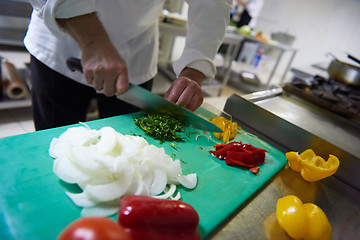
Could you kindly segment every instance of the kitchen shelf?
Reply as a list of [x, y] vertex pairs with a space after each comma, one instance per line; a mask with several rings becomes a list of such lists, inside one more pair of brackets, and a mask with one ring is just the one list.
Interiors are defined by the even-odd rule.
[[5, 28], [1, 28], [0, 26], [0, 44], [6, 46], [13, 46], [22, 47], [24, 46], [23, 41], [24, 38], [26, 33], [26, 30], [21, 29]]
[[[32, 8], [31, 4], [27, 1], [17, 0], [2, 0], [0, 3], [0, 18], [1, 16], [0, 22], [3, 18], [7, 23], [7, 19], [14, 20], [17, 22], [22, 22], [27, 23], [30, 19]], [[27, 27], [16, 27], [11, 24], [7, 25], [3, 24], [0, 27], [0, 44], [6, 46], [18, 46], [23, 47], [23, 39], [27, 31]]]
[[30, 18], [31, 12], [32, 12], [32, 8], [31, 4], [27, 1], [13, 0], [3, 0], [1, 1], [0, 2], [0, 15], [15, 17]]
[[29, 97], [28, 99], [18, 100], [1, 100], [0, 103], [0, 110], [10, 109], [21, 108], [27, 107], [31, 107], [31, 100]]

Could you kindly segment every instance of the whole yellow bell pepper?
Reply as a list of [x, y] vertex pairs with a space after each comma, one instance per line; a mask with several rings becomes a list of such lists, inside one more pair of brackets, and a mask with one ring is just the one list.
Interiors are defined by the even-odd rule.
[[286, 231], [289, 236], [295, 239], [301, 238], [305, 240], [326, 240], [331, 239], [332, 233], [332, 229], [327, 217], [320, 207], [312, 203], [303, 204], [301, 200], [297, 197], [293, 195], [289, 195], [279, 199], [277, 203], [276, 210], [276, 214], [279, 225]]
[[226, 143], [230, 141], [228, 140], [234, 139], [237, 133], [238, 125], [237, 123], [220, 116], [210, 119], [212, 120], [210, 121], [220, 128], [223, 132], [221, 133], [213, 132], [214, 136], [220, 140], [221, 140]]
[[301, 176], [307, 181], [312, 182], [317, 181], [330, 176], [334, 174], [337, 170], [340, 164], [339, 159], [335, 156], [330, 154], [328, 160], [326, 161], [321, 157], [316, 155], [312, 149], [308, 149], [300, 154], [300, 155], [296, 152], [291, 151], [285, 154], [289, 164], [290, 168], [297, 172], [300, 172]]

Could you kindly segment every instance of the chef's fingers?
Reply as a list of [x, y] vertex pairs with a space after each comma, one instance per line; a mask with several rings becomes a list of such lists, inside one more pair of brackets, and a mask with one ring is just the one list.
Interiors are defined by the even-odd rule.
[[192, 81], [191, 83], [190, 81], [186, 88], [178, 99], [177, 104], [181, 105], [186, 108], [190, 110], [190, 111], [194, 111], [202, 104], [203, 100], [203, 96], [201, 88], [196, 82]]
[[85, 71], [86, 72], [88, 71], [92, 73], [93, 79], [93, 86], [97, 91], [101, 91], [104, 89], [109, 77], [109, 76], [107, 73], [107, 69], [102, 65], [97, 65]]
[[168, 90], [165, 94], [165, 99], [166, 99], [171, 102], [176, 103], [177, 103], [178, 100], [180, 96], [185, 89], [187, 85], [187, 79], [183, 77], [180, 77], [174, 81]]
[[109, 75], [104, 79], [106, 79], [103, 84], [103, 94], [106, 96], [110, 97], [115, 95], [116, 91], [115, 85], [116, 81], [116, 77], [112, 76], [114, 75]]
[[92, 71], [84, 71], [84, 77], [87, 83], [91, 84], [92, 86], [94, 81], [94, 76]]
[[179, 77], [181, 78], [176, 79], [170, 88], [165, 95], [165, 98], [170, 101], [182, 106], [192, 111], [196, 110], [202, 103], [203, 102], [203, 98], [202, 91], [200, 85], [196, 82], [188, 78], [184, 77]]
[[93, 87], [98, 91], [102, 91], [104, 86], [104, 79], [97, 76], [96, 78], [95, 76], [93, 83]]
[[185, 106], [188, 110], [193, 111], [194, 111], [199, 107], [200, 107], [203, 102], [203, 97], [202, 92], [195, 92], [197, 93], [193, 93], [193, 95], [191, 99], [187, 105]]
[[104, 95], [109, 97], [114, 95], [118, 92], [125, 92], [128, 87], [128, 82], [127, 69], [125, 64], [121, 63], [119, 64], [113, 64], [101, 65], [93, 66], [92, 68], [84, 69], [84, 74], [88, 83], [92, 84], [94, 88], [98, 91], [102, 91]]
[[188, 108], [188, 106], [191, 102], [193, 100], [194, 94], [194, 89], [192, 88], [196, 87], [192, 84], [188, 84], [190, 85], [187, 85], [185, 89], [184, 89], [176, 102], [176, 104], [180, 105], [184, 107]]
[[122, 64], [118, 65], [115, 65], [106, 70], [104, 76], [106, 80], [104, 83], [104, 87], [103, 92], [104, 95], [109, 97], [113, 96], [118, 92], [117, 87], [118, 82], [119, 80], [123, 75], [124, 70], [123, 69], [123, 65]]
[[116, 92], [119, 94], [123, 93], [127, 90], [129, 86], [129, 82], [127, 68], [123, 68], [121, 72], [117, 75], [116, 80]]

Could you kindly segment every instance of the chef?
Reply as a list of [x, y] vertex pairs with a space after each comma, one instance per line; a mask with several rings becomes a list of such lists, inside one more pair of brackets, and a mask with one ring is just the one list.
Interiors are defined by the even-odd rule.
[[[138, 110], [133, 106], [117, 99], [115, 95], [120, 94], [126, 91], [130, 82], [151, 90], [152, 80], [157, 73], [157, 62], [159, 41], [158, 18], [162, 12], [164, 0], [114, 0], [110, 1], [90, 0], [30, 0], [33, 10], [30, 22], [24, 43], [31, 56], [32, 88], [32, 101], [35, 126], [37, 130], [71, 124], [86, 120], [86, 114], [91, 99], [97, 97], [100, 118], [108, 117], [133, 112]], [[229, 20], [229, 13], [231, 9], [231, 0], [185, 0], [189, 4], [188, 17], [188, 29], [185, 47], [181, 57], [173, 63], [173, 69], [177, 76], [165, 95], [166, 99], [194, 111], [202, 104], [203, 100], [201, 85], [204, 79], [214, 77], [216, 69], [212, 61], [223, 39]], [[81, 58], [84, 74], [70, 71], [66, 65], [66, 60], [71, 57]]]

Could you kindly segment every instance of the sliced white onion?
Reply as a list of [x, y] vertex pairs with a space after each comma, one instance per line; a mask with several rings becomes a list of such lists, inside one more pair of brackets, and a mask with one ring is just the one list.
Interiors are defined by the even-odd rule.
[[148, 186], [145, 185], [143, 180], [141, 176], [137, 175], [137, 179], [134, 182], [136, 183], [137, 187], [133, 192], [132, 194], [137, 195], [149, 195], [149, 190]]
[[77, 146], [69, 149], [68, 158], [76, 165], [83, 168], [88, 169], [96, 170], [97, 169], [101, 169], [101, 165], [94, 159], [98, 157], [97, 155], [99, 155], [96, 149], [88, 147], [81, 146]]
[[165, 193], [161, 195], [153, 196], [155, 198], [165, 199], [169, 198], [175, 193], [176, 189], [176, 185], [174, 184], [170, 184], [170, 188], [168, 190], [164, 191]]
[[117, 144], [117, 133], [113, 128], [109, 127], [103, 127], [100, 131], [101, 138], [100, 139], [97, 143], [96, 146], [97, 150], [100, 154], [107, 155], [112, 155], [111, 153], [115, 148]]
[[71, 127], [66, 130], [59, 138], [61, 141], [67, 142], [70, 146], [87, 146], [96, 142], [97, 142], [98, 139], [100, 135], [98, 131], [96, 130], [92, 130], [85, 127]]
[[75, 193], [66, 192], [66, 194], [77, 206], [82, 207], [93, 207], [97, 205], [97, 202], [91, 200], [84, 192], [78, 193], [75, 194]]
[[84, 188], [84, 192], [90, 197], [95, 200], [101, 202], [112, 201], [110, 200], [118, 199], [124, 195], [127, 191], [132, 182], [133, 178], [133, 173], [129, 171], [122, 174], [120, 176], [117, 181], [114, 181], [107, 184], [95, 185], [88, 185]]
[[158, 169], [155, 169], [154, 172], [154, 179], [152, 184], [151, 185], [150, 190], [150, 194], [153, 195], [157, 195], [164, 191], [165, 188], [167, 184], [167, 177], [166, 173], [162, 170]]
[[60, 158], [55, 159], [53, 166], [53, 171], [59, 178], [68, 183], [76, 183], [86, 181], [92, 177], [84, 171], [82, 171], [73, 165], [67, 157], [62, 157]]
[[53, 138], [50, 144], [49, 153], [49, 155], [54, 158], [62, 157], [62, 156], [66, 155], [69, 148], [69, 145], [65, 142], [61, 142], [60, 144], [60, 140], [57, 138]]
[[162, 198], [181, 199], [180, 192], [176, 192], [176, 184], [181, 184], [185, 187], [193, 189], [197, 183], [196, 174], [182, 175], [181, 165], [179, 160], [173, 160], [170, 156], [166, 154], [164, 149], [151, 145], [142, 137], [126, 135], [117, 132], [110, 127], [105, 127], [99, 130], [92, 130], [87, 127], [76, 127], [70, 128], [57, 138], [53, 139], [50, 145], [49, 154], [55, 158], [53, 169], [54, 173], [65, 182], [78, 184], [83, 191], [82, 193], [66, 193], [71, 200], [79, 207], [83, 207], [82, 216], [101, 216], [112, 215], [118, 211], [120, 199], [124, 196], [129, 194], [154, 196], [158, 198]]
[[98, 205], [93, 207], [89, 207], [83, 208], [83, 209], [81, 213], [82, 216], [110, 216], [116, 214], [119, 210], [119, 206], [110, 206], [102, 205]]
[[189, 189], [192, 189], [196, 187], [197, 183], [197, 175], [195, 174], [189, 174], [187, 175], [179, 175], [177, 178], [179, 183], [185, 187]]
[[181, 195], [180, 192], [177, 192], [176, 196], [174, 197], [170, 196], [170, 199], [175, 200], [180, 200], [181, 199]]

